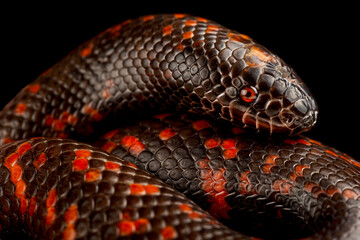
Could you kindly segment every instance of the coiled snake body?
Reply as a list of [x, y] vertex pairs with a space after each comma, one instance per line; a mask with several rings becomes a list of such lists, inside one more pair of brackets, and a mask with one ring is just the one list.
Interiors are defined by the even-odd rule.
[[[0, 137], [3, 144], [0, 155], [0, 234], [6, 238], [14, 232], [38, 239], [113, 239], [120, 238], [143, 239], [251, 239], [255, 237], [272, 238], [356, 239], [360, 232], [360, 164], [349, 156], [312, 139], [297, 134], [310, 129], [316, 121], [317, 106], [309, 91], [297, 74], [278, 57], [248, 37], [206, 19], [180, 14], [167, 15], [152, 15], [126, 21], [107, 30], [81, 46], [22, 90], [0, 113]], [[115, 122], [130, 122], [130, 116], [146, 116], [150, 113], [158, 114], [133, 126], [110, 131], [94, 142], [89, 136]], [[73, 138], [91, 142], [93, 146], [60, 138]], [[179, 113], [163, 114], [175, 110]], [[244, 125], [257, 130], [245, 129]]]

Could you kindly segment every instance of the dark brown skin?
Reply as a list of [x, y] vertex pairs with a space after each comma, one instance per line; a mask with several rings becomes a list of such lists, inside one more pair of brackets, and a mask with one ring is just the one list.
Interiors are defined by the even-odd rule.
[[[225, 227], [183, 196], [134, 166], [130, 166], [117, 157], [106, 154], [103, 150], [129, 161], [154, 175], [192, 199], [218, 219], [232, 228], [248, 235], [259, 237], [294, 238], [310, 236], [317, 239], [355, 239], [359, 235], [359, 218], [360, 170], [358, 162], [346, 155], [306, 137], [283, 137], [309, 130], [316, 122], [317, 106], [307, 87], [291, 68], [278, 57], [246, 36], [203, 18], [176, 14], [149, 16], [127, 21], [111, 28], [81, 46], [22, 90], [0, 113], [0, 137], [3, 143], [38, 136], [88, 140], [86, 136], [108, 128], [109, 122], [115, 122], [171, 109], [201, 113], [204, 117], [160, 114], [153, 119], [119, 130], [113, 130], [94, 144], [104, 150], [66, 140], [34, 139], [17, 142], [2, 147], [0, 158], [0, 234], [6, 235], [15, 230], [24, 232], [33, 238], [61, 238], [65, 239], [110, 238], [188, 239], [198, 237], [203, 239], [224, 238], [250, 239]], [[260, 130], [262, 134], [243, 130], [244, 125]], [[223, 121], [216, 124], [211, 118]], [[123, 199], [116, 199], [118, 192]]]

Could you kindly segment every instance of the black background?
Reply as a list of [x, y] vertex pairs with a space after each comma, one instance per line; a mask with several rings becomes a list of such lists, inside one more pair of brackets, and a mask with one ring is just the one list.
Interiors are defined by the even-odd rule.
[[176, 1], [158, 2], [148, 1], [144, 3], [136, 1], [128, 2], [120, 1], [95, 3], [87, 2], [76, 5], [63, 2], [49, 5], [12, 3], [12, 6], [0, 6], [1, 47], [0, 104], [1, 108], [24, 86], [33, 80], [40, 74], [82, 43], [106, 29], [129, 18], [156, 13], [187, 13], [204, 17], [215, 21], [227, 27], [248, 35], [275, 53], [296, 70], [310, 88], [318, 103], [320, 112], [317, 125], [307, 135], [349, 154], [360, 160], [359, 133], [359, 80], [359, 26], [359, 19], [355, 12], [356, 6], [336, 3], [316, 6], [312, 4], [278, 4], [270, 3], [264, 4], [257, 1], [250, 3], [242, 1], [207, 1], [201, 2], [195, 1]]

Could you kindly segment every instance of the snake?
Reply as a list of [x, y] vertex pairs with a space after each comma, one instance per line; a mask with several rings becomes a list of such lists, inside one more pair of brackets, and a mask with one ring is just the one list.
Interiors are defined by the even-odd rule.
[[247, 36], [205, 18], [182, 14], [160, 14], [144, 16], [125, 21], [106, 30], [80, 46], [22, 89], [0, 113], [0, 239], [20, 238], [33, 239], [298, 239], [359, 239], [360, 233], [360, 163], [348, 155], [302, 134], [313, 127], [317, 119], [318, 107], [309, 89], [293, 69], [276, 55]]

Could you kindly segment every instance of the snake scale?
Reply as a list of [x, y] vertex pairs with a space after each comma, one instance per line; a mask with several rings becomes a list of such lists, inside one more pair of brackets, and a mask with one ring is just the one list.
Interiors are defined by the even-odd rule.
[[[305, 84], [293, 70], [277, 56], [245, 35], [228, 29], [207, 19], [183, 14], [162, 14], [145, 16], [123, 22], [105, 31], [79, 47], [24, 88], [0, 113], [0, 201], [0, 237], [6, 239], [16, 236], [35, 239], [272, 239], [357, 239], [360, 234], [360, 163], [346, 154], [300, 134], [315, 125], [318, 112], [316, 102]], [[99, 138], [102, 133], [126, 122], [132, 125], [109, 131]]]

